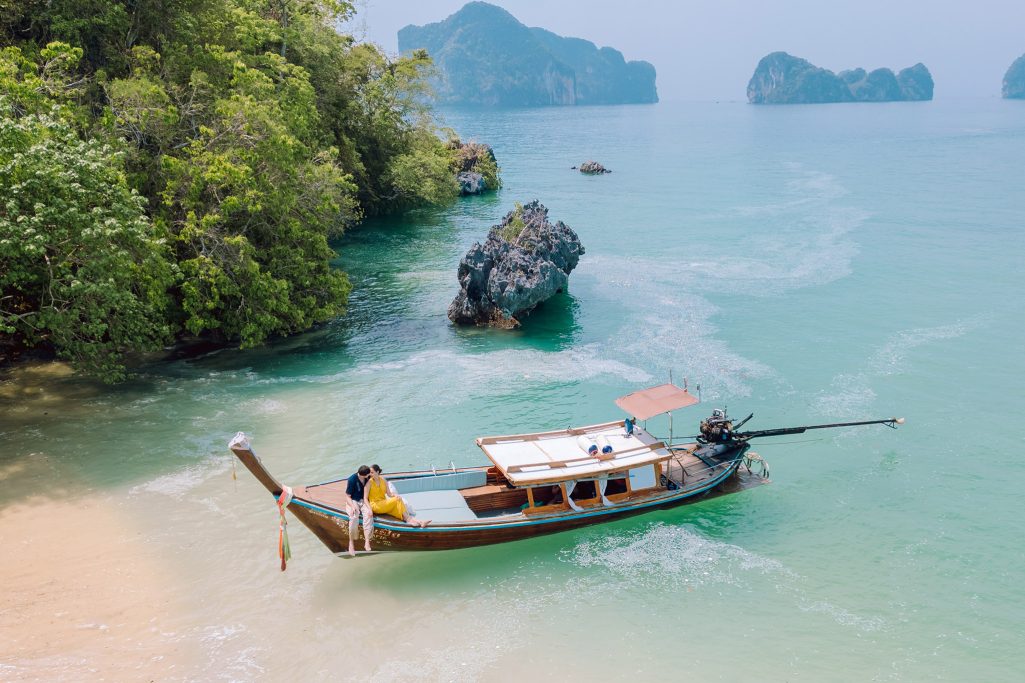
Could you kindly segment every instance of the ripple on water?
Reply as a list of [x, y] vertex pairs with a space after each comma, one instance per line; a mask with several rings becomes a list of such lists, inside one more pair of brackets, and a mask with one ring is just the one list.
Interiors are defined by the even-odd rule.
[[876, 393], [872, 388], [873, 381], [881, 378], [904, 373], [911, 352], [918, 348], [935, 342], [958, 338], [983, 325], [985, 321], [982, 317], [944, 325], [899, 331], [882, 344], [869, 358], [861, 370], [839, 374], [832, 379], [829, 390], [821, 392], [815, 400], [815, 408], [818, 413], [833, 418], [841, 418], [864, 413], [871, 408], [876, 398]]

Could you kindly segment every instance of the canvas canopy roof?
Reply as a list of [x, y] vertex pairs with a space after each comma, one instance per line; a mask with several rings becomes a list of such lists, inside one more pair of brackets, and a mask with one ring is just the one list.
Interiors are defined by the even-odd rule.
[[698, 398], [686, 391], [672, 384], [665, 384], [634, 392], [619, 398], [615, 402], [621, 409], [640, 420], [646, 420], [657, 415], [680, 409], [698, 403]]
[[[527, 486], [595, 478], [657, 462], [671, 456], [663, 444], [638, 426], [628, 435], [621, 420], [592, 426], [540, 433], [478, 438], [477, 444], [514, 486]], [[590, 443], [598, 444], [600, 449], [606, 443], [612, 447], [612, 454], [596, 456], [588, 453]]]

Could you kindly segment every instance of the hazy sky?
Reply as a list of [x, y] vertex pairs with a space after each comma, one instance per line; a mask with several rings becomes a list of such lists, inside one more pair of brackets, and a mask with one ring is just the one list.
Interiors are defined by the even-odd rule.
[[[783, 50], [836, 72], [860, 66], [869, 70], [885, 66], [896, 71], [921, 61], [931, 70], [935, 83], [935, 97], [999, 97], [1004, 73], [1013, 60], [1025, 53], [1025, 0], [979, 0], [959, 2], [948, 0], [862, 0], [855, 2], [832, 0], [776, 0], [767, 2], [731, 0], [694, 0], [678, 2], [647, 0], [493, 0], [527, 25], [544, 27], [561, 35], [578, 37], [620, 50], [627, 60], [644, 59], [656, 66], [658, 90], [661, 100], [746, 100], [746, 85], [759, 59], [770, 51]], [[466, 0], [355, 0], [359, 11], [347, 29], [393, 53], [397, 51], [397, 31], [405, 25], [440, 21], [462, 7]]]

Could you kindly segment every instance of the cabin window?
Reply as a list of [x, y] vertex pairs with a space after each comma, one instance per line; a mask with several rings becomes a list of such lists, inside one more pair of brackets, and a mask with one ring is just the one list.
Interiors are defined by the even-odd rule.
[[625, 477], [621, 477], [617, 478], [610, 478], [607, 482], [605, 494], [607, 496], [627, 493], [627, 481]]
[[575, 501], [582, 501], [591, 500], [597, 497], [598, 494], [595, 482], [592, 480], [583, 480], [577, 482], [570, 497]]
[[562, 504], [564, 500], [563, 490], [560, 484], [555, 484], [550, 486], [538, 486], [531, 489], [535, 508], [539, 507]]
[[629, 470], [630, 486], [632, 490], [644, 489], [654, 487], [656, 482], [654, 465], [647, 465]]

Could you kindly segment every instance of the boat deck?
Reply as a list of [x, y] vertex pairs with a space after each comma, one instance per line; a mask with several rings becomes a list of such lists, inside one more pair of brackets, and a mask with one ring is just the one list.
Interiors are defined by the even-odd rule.
[[[472, 522], [479, 519], [512, 516], [522, 517], [568, 512], [571, 507], [560, 501], [552, 502], [555, 494], [551, 487], [539, 487], [532, 490], [533, 499], [540, 507], [523, 512], [528, 500], [528, 489], [512, 487], [499, 471], [493, 468], [475, 468], [443, 473], [396, 473], [391, 480], [418, 518], [449, 522]], [[621, 476], [615, 492], [610, 491], [607, 497], [613, 505], [636, 502], [671, 491], [696, 489], [722, 474], [731, 464], [695, 455], [696, 443], [674, 447], [659, 463], [664, 478], [649, 488], [633, 489], [626, 485], [627, 477]], [[295, 495], [312, 503], [344, 512], [346, 479], [321, 484], [295, 488]], [[579, 487], [571, 498], [582, 509], [605, 506], [594, 488]], [[381, 516], [390, 523], [403, 523], [388, 516]], [[480, 483], [475, 486], [456, 487], [468, 483]]]

